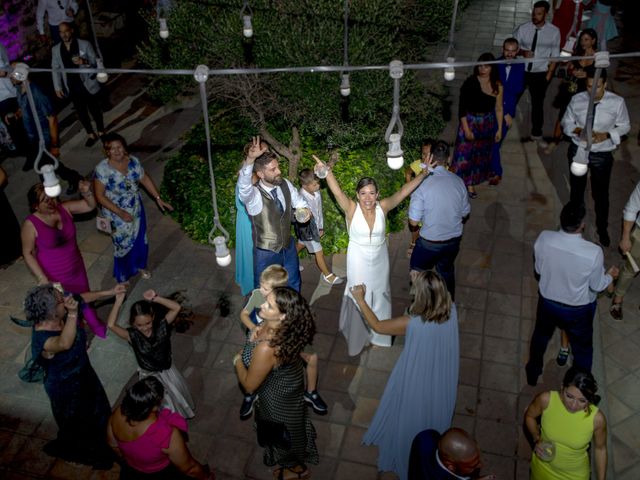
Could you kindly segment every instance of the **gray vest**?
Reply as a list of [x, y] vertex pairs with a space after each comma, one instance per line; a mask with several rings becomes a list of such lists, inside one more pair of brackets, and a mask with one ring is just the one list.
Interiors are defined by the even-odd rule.
[[284, 208], [284, 212], [280, 214], [274, 200], [269, 191], [266, 191], [260, 184], [256, 185], [263, 199], [263, 207], [260, 213], [250, 217], [252, 222], [254, 247], [275, 252], [279, 252], [284, 248], [288, 247], [291, 239], [291, 195], [287, 181], [284, 180], [280, 187], [285, 200]]

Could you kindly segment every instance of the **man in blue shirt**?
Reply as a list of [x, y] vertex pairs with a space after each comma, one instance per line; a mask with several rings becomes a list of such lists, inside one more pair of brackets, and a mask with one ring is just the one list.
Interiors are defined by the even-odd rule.
[[[50, 100], [34, 82], [29, 83], [33, 98], [38, 121], [41, 127], [45, 146], [51, 155], [59, 158], [60, 148], [57, 118]], [[33, 113], [29, 103], [25, 84], [11, 77], [11, 81], [15, 84], [16, 99], [20, 108], [23, 124], [28, 138], [27, 157], [22, 171], [28, 171], [32, 169], [38, 152], [39, 144], [38, 132]], [[78, 172], [67, 167], [60, 161], [56, 171], [59, 176], [68, 182], [67, 194], [71, 195], [77, 191], [79, 181], [83, 178]], [[44, 155], [41, 158], [41, 165], [52, 163], [48, 156]]]
[[[499, 73], [500, 81], [503, 86], [503, 106], [504, 118], [502, 136], [500, 142], [493, 144], [492, 162], [491, 169], [494, 175], [489, 182], [492, 185], [499, 185], [502, 175], [501, 156], [500, 152], [502, 143], [504, 140], [516, 114], [516, 107], [519, 99], [525, 88], [525, 68], [524, 64], [499, 64], [497, 67]], [[502, 55], [498, 60], [514, 60], [519, 50], [519, 45], [516, 39], [511, 37], [506, 39], [503, 44], [503, 51]]]
[[411, 196], [409, 211], [409, 223], [411, 228], [420, 228], [420, 236], [417, 240], [410, 259], [410, 270], [420, 272], [436, 267], [435, 268], [445, 281], [453, 300], [455, 292], [455, 272], [454, 261], [459, 251], [464, 222], [470, 213], [470, 206], [467, 190], [461, 178], [446, 169], [451, 160], [449, 144], [441, 140], [432, 147], [431, 156], [437, 165], [432, 174], [424, 180]]

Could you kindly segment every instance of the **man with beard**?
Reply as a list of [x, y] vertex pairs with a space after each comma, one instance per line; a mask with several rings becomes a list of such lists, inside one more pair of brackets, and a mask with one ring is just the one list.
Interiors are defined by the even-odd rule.
[[492, 475], [480, 476], [480, 471], [482, 464], [480, 457], [480, 452], [476, 443], [466, 431], [458, 428], [451, 428], [441, 435], [435, 430], [431, 429], [420, 432], [413, 441], [410, 457], [408, 476], [409, 480], [445, 480], [468, 479], [491, 480], [496, 477]]
[[[260, 282], [260, 274], [268, 265], [277, 264], [281, 265], [287, 270], [289, 277], [288, 285], [299, 292], [301, 284], [298, 257], [294, 239], [291, 232], [292, 209], [308, 209], [308, 204], [295, 187], [287, 180], [282, 178], [277, 156], [268, 151], [266, 145], [260, 141], [260, 137], [254, 137], [239, 175], [238, 180], [239, 198], [244, 204], [252, 223], [254, 246], [253, 250], [254, 262], [254, 286], [258, 289]], [[255, 184], [250, 183], [254, 169], [259, 181]]]

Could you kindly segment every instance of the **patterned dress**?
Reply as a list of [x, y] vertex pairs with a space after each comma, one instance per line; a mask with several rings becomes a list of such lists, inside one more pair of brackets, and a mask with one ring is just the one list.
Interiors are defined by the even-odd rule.
[[148, 246], [146, 231], [146, 219], [142, 200], [139, 189], [139, 182], [144, 176], [144, 170], [140, 162], [136, 157], [130, 156], [126, 175], [124, 175], [108, 163], [108, 159], [102, 160], [95, 169], [95, 178], [105, 186], [105, 196], [117, 206], [133, 216], [133, 222], [126, 222], [120, 217], [106, 208], [102, 209], [103, 215], [111, 222], [114, 251], [114, 276], [118, 282], [124, 282], [136, 274], [147, 266]]
[[[286, 467], [309, 464], [317, 464], [319, 460], [318, 452], [315, 444], [316, 432], [310, 419], [303, 399], [304, 385], [304, 370], [301, 357], [297, 357], [292, 363], [275, 367], [268, 375], [256, 392], [258, 396], [255, 406], [255, 420], [264, 420], [285, 424], [291, 438], [291, 449], [285, 449], [274, 446], [265, 447], [263, 457], [264, 464], [268, 466], [280, 465]], [[259, 341], [247, 341], [242, 351], [242, 360], [246, 368], [250, 366], [253, 350]]]

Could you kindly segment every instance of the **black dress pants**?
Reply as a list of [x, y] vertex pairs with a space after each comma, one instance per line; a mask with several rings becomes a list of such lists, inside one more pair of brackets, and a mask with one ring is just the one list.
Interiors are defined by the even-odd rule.
[[526, 87], [529, 91], [531, 99], [531, 121], [532, 125], [531, 134], [533, 136], [542, 136], [542, 130], [544, 118], [543, 112], [544, 106], [544, 101], [548, 84], [546, 78], [547, 72], [525, 72], [525, 83]]

